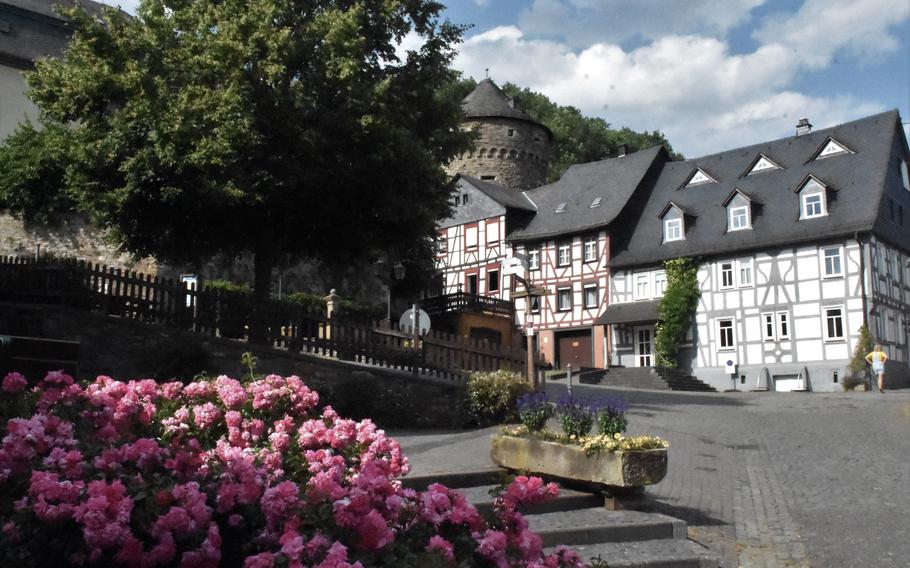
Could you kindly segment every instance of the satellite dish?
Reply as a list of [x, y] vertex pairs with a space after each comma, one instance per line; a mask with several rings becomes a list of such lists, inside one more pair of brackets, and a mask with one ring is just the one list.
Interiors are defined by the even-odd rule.
[[[423, 310], [418, 308], [418, 327], [420, 334], [426, 334], [431, 328], [431, 323], [429, 315]], [[414, 324], [413, 309], [407, 309], [401, 316], [399, 320], [399, 325], [401, 329], [413, 328]]]

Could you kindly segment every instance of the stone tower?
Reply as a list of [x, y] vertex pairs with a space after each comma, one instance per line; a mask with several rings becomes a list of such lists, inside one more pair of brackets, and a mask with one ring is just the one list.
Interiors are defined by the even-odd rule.
[[485, 180], [494, 181], [515, 190], [529, 189], [545, 184], [551, 151], [552, 134], [549, 129], [531, 118], [526, 112], [514, 107], [513, 101], [507, 96], [489, 79], [485, 79], [461, 102], [465, 118], [461, 127], [480, 133], [472, 150], [455, 158], [446, 168], [451, 175], [460, 173]]

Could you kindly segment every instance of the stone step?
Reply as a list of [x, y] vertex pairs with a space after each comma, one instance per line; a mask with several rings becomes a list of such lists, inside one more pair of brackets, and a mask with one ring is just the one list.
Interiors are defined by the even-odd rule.
[[[560, 496], [534, 505], [521, 508], [523, 513], [529, 515], [600, 507], [604, 506], [604, 497], [592, 493], [576, 491], [568, 488], [560, 487]], [[490, 491], [498, 486], [495, 485], [469, 487], [461, 488], [457, 490], [466, 497], [468, 501], [481, 511], [486, 511], [492, 508], [493, 500]]]
[[607, 510], [603, 508], [587, 508], [583, 509], [528, 515], [526, 518], [530, 528], [540, 536], [545, 546], [553, 546], [561, 544], [569, 546], [663, 539], [686, 539], [686, 522], [658, 513], [647, 513], [629, 510]]
[[410, 475], [400, 478], [404, 487], [421, 491], [425, 490], [431, 483], [439, 483], [451, 489], [471, 488], [481, 486], [491, 486], [500, 482], [504, 474], [504, 470], [494, 466], [490, 468], [464, 471]]
[[[690, 539], [661, 539], [655, 540], [579, 545], [573, 547], [587, 563], [597, 558], [609, 564], [609, 568], [630, 568], [634, 567], [665, 568], [715, 568], [719, 566], [718, 558], [704, 546]], [[552, 552], [551, 548], [546, 552]]]

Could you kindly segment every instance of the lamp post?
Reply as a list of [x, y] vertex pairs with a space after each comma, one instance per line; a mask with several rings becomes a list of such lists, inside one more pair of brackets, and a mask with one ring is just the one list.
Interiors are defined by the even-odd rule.
[[405, 276], [406, 272], [406, 268], [400, 260], [389, 266], [391, 261], [387, 256], [383, 263], [386, 267], [387, 289], [387, 315], [386, 319], [391, 323], [391, 314], [392, 286], [395, 281], [401, 281]]

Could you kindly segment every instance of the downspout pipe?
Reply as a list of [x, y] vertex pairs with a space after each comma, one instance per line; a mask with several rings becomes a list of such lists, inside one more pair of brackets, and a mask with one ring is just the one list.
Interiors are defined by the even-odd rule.
[[868, 316], [870, 309], [867, 298], [865, 261], [866, 261], [865, 249], [863, 241], [861, 240], [858, 232], [854, 232], [854, 238], [858, 243], [860, 250], [860, 276], [861, 293], [863, 309], [863, 325], [869, 330], [869, 318]]

